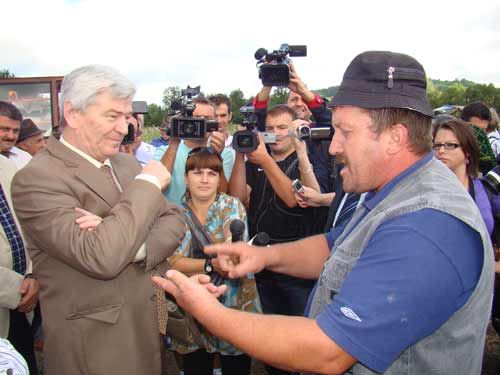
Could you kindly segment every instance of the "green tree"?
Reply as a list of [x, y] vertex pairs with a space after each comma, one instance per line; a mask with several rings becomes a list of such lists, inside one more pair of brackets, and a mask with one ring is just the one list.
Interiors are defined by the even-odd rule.
[[181, 99], [181, 88], [177, 86], [171, 86], [169, 87], [168, 87], [164, 90], [163, 97], [162, 101], [164, 105], [164, 107], [167, 112], [170, 111], [172, 102], [175, 100], [177, 100]]
[[270, 97], [269, 103], [268, 107], [271, 108], [276, 105], [281, 104], [286, 104], [288, 96], [288, 89], [284, 87], [276, 87]]
[[156, 104], [153, 103], [148, 105], [148, 112], [145, 116], [144, 121], [144, 126], [147, 127], [153, 127], [151, 126], [159, 127], [159, 125], [161, 125], [165, 112], [165, 110], [160, 106]]
[[234, 89], [229, 95], [229, 96], [231, 103], [232, 120], [232, 124], [241, 124], [242, 119], [242, 115], [240, 114], [239, 110], [242, 106], [246, 105], [248, 101], [244, 98], [244, 93], [239, 89]]
[[0, 77], [1, 79], [10, 78], [15, 78], [15, 75], [8, 70], [10, 69], [0, 69]]
[[495, 88], [493, 84], [474, 84], [470, 86], [465, 90], [465, 102], [469, 103], [480, 100], [483, 101], [489, 105], [495, 105], [494, 103], [499, 102], [499, 90]]
[[460, 105], [465, 103], [465, 96], [466, 88], [460, 83], [456, 82], [444, 89], [441, 96], [442, 101], [441, 105], [447, 104], [451, 104]]

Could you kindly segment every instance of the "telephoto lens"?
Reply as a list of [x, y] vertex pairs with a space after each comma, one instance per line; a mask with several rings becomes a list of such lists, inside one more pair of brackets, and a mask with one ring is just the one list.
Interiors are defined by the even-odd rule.
[[497, 165], [491, 170], [483, 177], [484, 184], [493, 194], [498, 195], [500, 192], [500, 165]]

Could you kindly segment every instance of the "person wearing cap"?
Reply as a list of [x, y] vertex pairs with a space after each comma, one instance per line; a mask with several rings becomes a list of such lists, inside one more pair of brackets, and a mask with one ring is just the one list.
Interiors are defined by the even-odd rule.
[[43, 135], [43, 131], [37, 127], [37, 125], [30, 119], [24, 119], [21, 124], [21, 126], [16, 146], [22, 150], [29, 153], [32, 156], [36, 155], [39, 151], [43, 150], [46, 146], [46, 142]]
[[19, 109], [11, 103], [3, 101], [0, 101], [0, 154], [11, 160], [15, 164], [18, 169], [22, 168], [31, 160], [32, 156], [27, 152], [15, 146], [18, 138], [23, 117]]
[[426, 97], [426, 77], [422, 66], [412, 57], [398, 53], [373, 51], [360, 54], [348, 66], [337, 94], [332, 101], [335, 134], [329, 150], [344, 159], [345, 165], [341, 172], [345, 192], [367, 193], [363, 203], [359, 205], [342, 233], [319, 235], [291, 243], [258, 248], [243, 243], [214, 245], [204, 249], [207, 254], [217, 254], [222, 267], [233, 277], [264, 269], [318, 280], [310, 297], [305, 317], [261, 316], [230, 311], [222, 306], [216, 298], [225, 288], [207, 289], [173, 270], [168, 271], [165, 278], [155, 278], [154, 282], [175, 296], [179, 304], [212, 332], [254, 357], [283, 368], [310, 373], [337, 374], [480, 374], [486, 330], [490, 314], [493, 284], [493, 253], [489, 236], [478, 208], [452, 172], [433, 156], [431, 133], [432, 112]]

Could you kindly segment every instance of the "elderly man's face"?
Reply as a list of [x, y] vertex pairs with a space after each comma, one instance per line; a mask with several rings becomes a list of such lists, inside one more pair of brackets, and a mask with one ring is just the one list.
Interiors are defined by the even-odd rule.
[[20, 121], [13, 120], [5, 116], [0, 116], [0, 153], [6, 153], [10, 151], [12, 147], [16, 144], [18, 138], [20, 127]]
[[131, 115], [132, 109], [132, 103], [131, 99], [121, 99], [113, 98], [108, 89], [97, 95], [95, 103], [89, 106], [84, 113], [77, 111], [72, 116], [72, 121], [67, 125], [75, 129], [77, 134], [75, 146], [92, 157], [101, 162], [113, 155], [119, 152], [119, 148], [122, 140], [128, 131], [128, 119]]
[[39, 134], [34, 136], [33, 136], [19, 143], [17, 146], [18, 147], [23, 150], [29, 153], [33, 156], [35, 155], [46, 147], [46, 142], [43, 136], [43, 134]]

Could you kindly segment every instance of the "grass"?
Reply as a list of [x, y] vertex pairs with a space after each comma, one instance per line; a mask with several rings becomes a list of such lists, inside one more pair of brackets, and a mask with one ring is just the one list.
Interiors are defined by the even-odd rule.
[[142, 138], [143, 142], [150, 143], [151, 140], [160, 136], [160, 132], [158, 128], [154, 127], [146, 127], [143, 129], [143, 133]]

